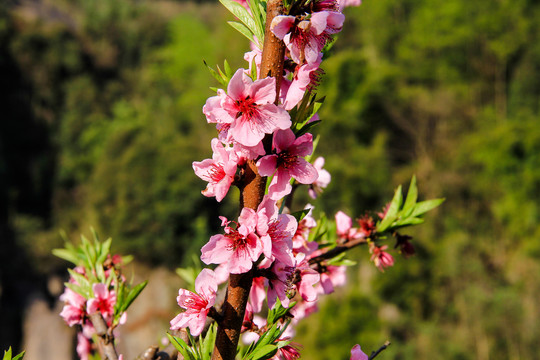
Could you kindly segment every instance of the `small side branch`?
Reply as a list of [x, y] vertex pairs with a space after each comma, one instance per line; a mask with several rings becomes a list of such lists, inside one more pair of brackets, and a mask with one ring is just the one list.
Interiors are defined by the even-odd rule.
[[383, 351], [391, 344], [390, 341], [387, 340], [377, 351], [373, 351], [369, 357], [368, 359], [371, 360], [375, 358], [377, 356]]
[[309, 262], [310, 265], [320, 264], [322, 261], [334, 258], [336, 256], [361, 244], [367, 244], [367, 238], [361, 238], [359, 239], [351, 240], [341, 245], [339, 245], [320, 255], [310, 259]]
[[111, 360], [118, 360], [118, 355], [114, 345], [114, 337], [111, 330], [109, 328], [100, 312], [96, 312], [89, 315], [91, 321], [95, 329], [99, 339], [99, 345], [101, 349], [102, 349], [106, 359]]

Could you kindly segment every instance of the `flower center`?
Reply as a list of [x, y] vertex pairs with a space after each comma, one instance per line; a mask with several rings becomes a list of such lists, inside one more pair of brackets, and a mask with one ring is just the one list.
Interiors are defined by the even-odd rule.
[[186, 309], [192, 309], [200, 311], [200, 310], [205, 309], [208, 304], [208, 301], [200, 296], [196, 294], [192, 293], [186, 298], [181, 306], [185, 308]]
[[212, 168], [208, 171], [208, 174], [212, 182], [216, 183], [222, 180], [225, 176], [226, 175], [223, 166], [214, 164], [212, 164]]
[[252, 118], [257, 111], [257, 106], [255, 103], [254, 99], [250, 98], [250, 96], [245, 97], [247, 98], [242, 98], [236, 101], [235, 103], [237, 111], [237, 118], [243, 116], [248, 118]]
[[241, 249], [245, 248], [245, 247], [247, 243], [247, 238], [240, 234], [237, 230], [231, 229], [230, 233], [224, 235], [230, 240], [228, 247], [229, 250], [235, 251], [240, 248]]
[[290, 154], [288, 151], [283, 151], [276, 156], [278, 156], [277, 161], [277, 165], [278, 169], [279, 167], [287, 169], [294, 167], [296, 164], [298, 156]]
[[278, 221], [275, 221], [270, 224], [267, 232], [273, 242], [281, 240], [285, 238], [286, 236], [285, 232], [278, 228]]

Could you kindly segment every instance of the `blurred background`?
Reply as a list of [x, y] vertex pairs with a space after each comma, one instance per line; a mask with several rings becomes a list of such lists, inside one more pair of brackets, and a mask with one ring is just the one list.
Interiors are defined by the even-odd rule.
[[[349, 269], [349, 286], [321, 302], [320, 311], [300, 325], [296, 340], [304, 346], [304, 359], [347, 359], [352, 344], [360, 343], [366, 352], [377, 349], [387, 338], [393, 342], [380, 359], [540, 359], [540, 122], [540, 3], [535, 0], [366, 0], [359, 8], [347, 8], [345, 27], [323, 67], [326, 73], [318, 93], [327, 97], [320, 114], [323, 123], [314, 131], [322, 136], [316, 155], [324, 156], [333, 181], [314, 206], [331, 217], [340, 209], [357, 218], [367, 210], [380, 210], [396, 186], [417, 175], [421, 198], [446, 197], [446, 202], [420, 227], [403, 232], [413, 236], [417, 255], [406, 260], [396, 255], [396, 265], [382, 274], [370, 263], [366, 248], [352, 253], [360, 265]], [[232, 19], [216, 1], [82, 0], [3, 0], [0, 4], [0, 230], [0, 349], [27, 349], [27, 359], [72, 359], [75, 334], [62, 322], [58, 300], [68, 265], [51, 255], [51, 249], [63, 246], [61, 229], [74, 241], [92, 225], [103, 238], [112, 236], [114, 251], [135, 256], [134, 277], [150, 279], [150, 284], [129, 314], [121, 347], [129, 359], [163, 337], [169, 320], [177, 313], [175, 298], [180, 282], [173, 269], [189, 264], [210, 235], [220, 231], [218, 215], [236, 216], [239, 192], [235, 190], [220, 204], [199, 194], [206, 185], [192, 172], [191, 163], [210, 157], [214, 127], [207, 124], [200, 109], [216, 84], [202, 62], [221, 65], [225, 57], [233, 67], [247, 67], [242, 58], [249, 44], [225, 22]], [[299, 210], [308, 200], [307, 193], [299, 192], [296, 205]]]

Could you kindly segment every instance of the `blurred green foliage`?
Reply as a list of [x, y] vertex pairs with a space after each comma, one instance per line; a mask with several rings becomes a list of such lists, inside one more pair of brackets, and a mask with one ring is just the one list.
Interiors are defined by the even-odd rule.
[[[365, 249], [355, 252], [361, 264], [351, 276], [351, 285], [321, 304], [321, 311], [300, 326], [298, 341], [305, 345], [304, 356], [309, 359], [347, 358], [351, 346], [358, 342], [366, 352], [377, 349], [388, 337], [393, 343], [380, 357], [395, 359], [537, 359], [537, 340], [540, 336], [540, 283], [537, 279], [540, 267], [540, 6], [536, 1], [365, 0], [360, 7], [346, 9], [346, 25], [324, 66], [325, 73], [319, 94], [327, 97], [320, 113], [322, 123], [315, 131], [322, 136], [315, 156], [324, 156], [333, 181], [314, 205], [332, 217], [339, 208], [358, 218], [367, 210], [380, 210], [398, 183], [406, 183], [415, 172], [422, 198], [446, 197], [446, 203], [413, 233], [417, 255], [380, 274], [373, 269]], [[9, 230], [1, 252], [24, 251], [37, 271], [49, 271], [59, 265], [50, 259], [49, 250], [59, 245], [58, 229], [77, 235], [92, 225], [115, 239], [115, 248], [150, 263], [178, 266], [219, 228], [218, 215], [236, 216], [238, 192], [234, 191], [220, 204], [199, 194], [205, 185], [192, 172], [191, 163], [211, 156], [209, 141], [215, 133], [200, 111], [210, 93], [209, 86], [216, 86], [202, 61], [212, 66], [227, 59], [233, 67], [246, 66], [241, 57], [248, 44], [224, 22], [231, 17], [216, 3], [61, 0], [37, 2], [42, 7], [0, 5], [0, 68], [6, 93], [0, 100], [4, 112], [0, 127], [0, 226]], [[309, 198], [300, 190], [294, 206], [301, 208]]]

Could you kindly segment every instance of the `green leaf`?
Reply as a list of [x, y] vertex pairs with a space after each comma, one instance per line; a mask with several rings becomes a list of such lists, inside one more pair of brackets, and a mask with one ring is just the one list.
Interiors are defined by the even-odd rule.
[[263, 44], [264, 40], [266, 14], [265, 10], [257, 0], [248, 0], [248, 5], [250, 9], [257, 27], [257, 32], [255, 32], [255, 36], [256, 36], [260, 44]]
[[183, 340], [181, 338], [177, 337], [174, 336], [169, 333], [166, 334], [173, 346], [181, 353], [185, 360], [196, 360], [194, 356], [193, 351], [189, 345]]
[[22, 352], [11, 359], [14, 360], [19, 360], [23, 358], [25, 354], [25, 351]]
[[425, 221], [421, 218], [411, 217], [405, 219], [396, 221], [393, 225], [393, 229], [395, 229], [399, 227], [403, 227], [413, 225], [418, 225], [423, 223]]
[[12, 356], [12, 350], [10, 346], [8, 350], [4, 352], [3, 360], [11, 360]]
[[392, 223], [396, 220], [398, 212], [402, 202], [402, 189], [401, 184], [395, 192], [394, 196], [391, 202], [388, 210], [384, 218], [377, 226], [377, 233], [381, 233], [388, 229]]
[[352, 266], [357, 264], [356, 262], [348, 259], [345, 259], [346, 253], [342, 253], [337, 256], [331, 259], [327, 262], [329, 265], [340, 266]]
[[259, 31], [256, 24], [254, 20], [249, 13], [243, 6], [236, 2], [232, 0], [220, 0], [221, 3], [235, 16], [253, 33], [257, 35]]
[[71, 276], [79, 285], [82, 289], [86, 289], [90, 290], [91, 288], [91, 286], [89, 280], [84, 276], [78, 273], [71, 269], [68, 269], [68, 271]]
[[414, 208], [413, 213], [412, 211], [411, 217], [416, 217], [420, 216], [437, 207], [445, 201], [445, 198], [440, 198], [438, 199], [434, 199], [421, 202], [417, 203]]
[[238, 22], [232, 21], [230, 21], [226, 22], [236, 30], [246, 37], [248, 40], [253, 41], [253, 37], [254, 35], [251, 31], [251, 30], [247, 28], [244, 24]]
[[84, 290], [81, 286], [71, 283], [64, 283], [65, 287], [66, 287], [79, 294], [88, 300], [89, 299], [93, 297], [91, 293], [88, 288], [84, 288]]
[[148, 281], [144, 281], [144, 282], [137, 285], [131, 289], [127, 296], [124, 304], [123, 305], [123, 310], [122, 312], [127, 310], [129, 307], [147, 285]]
[[295, 133], [297, 137], [303, 135], [312, 129], [313, 127], [318, 125], [321, 121], [322, 120], [315, 120], [317, 121], [313, 121], [303, 126], [300, 130]]
[[60, 258], [68, 261], [76, 265], [79, 265], [80, 260], [76, 254], [66, 249], [53, 249], [52, 251], [53, 255], [54, 255]]
[[[227, 87], [227, 82], [224, 81], [222, 77], [218, 74], [218, 72], [208, 65], [204, 59], [203, 62], [211, 74], [223, 87]], [[215, 88], [216, 93], [217, 92], [217, 88]], [[215, 89], [211, 87], [212, 91], [213, 90]]]
[[201, 350], [202, 359], [205, 360], [209, 360], [211, 359], [211, 355], [213, 350], [215, 341], [217, 329], [217, 325], [214, 321], [210, 326], [203, 340], [199, 342]]
[[418, 192], [416, 182], [416, 176], [413, 175], [409, 187], [407, 194], [406, 200], [403, 206], [403, 208], [401, 212], [402, 217], [409, 217], [412, 212], [416, 203]]
[[295, 217], [298, 222], [300, 222], [311, 210], [311, 208], [307, 208], [309, 209], [305, 209], [289, 214]]
[[269, 359], [274, 356], [277, 352], [278, 348], [276, 345], [271, 344], [267, 344], [257, 348], [253, 351], [250, 357], [250, 359], [257, 360], [264, 360]]

